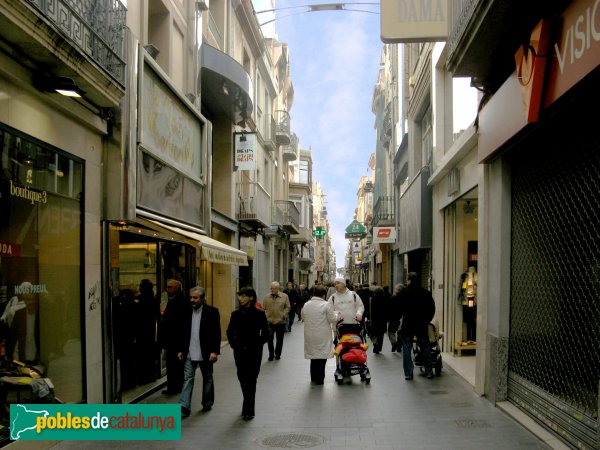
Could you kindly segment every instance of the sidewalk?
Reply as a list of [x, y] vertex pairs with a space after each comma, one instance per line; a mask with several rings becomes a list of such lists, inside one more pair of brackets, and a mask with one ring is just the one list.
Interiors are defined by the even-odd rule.
[[[300, 448], [357, 450], [372, 449], [487, 449], [545, 449], [549, 447], [502, 411], [474, 393], [472, 387], [451, 369], [444, 367], [441, 377], [429, 380], [417, 372], [413, 381], [404, 381], [401, 353], [390, 353], [389, 341], [385, 341], [382, 354], [374, 355], [369, 348], [369, 366], [372, 378], [371, 385], [362, 384], [358, 376], [352, 377], [352, 384], [338, 386], [333, 379], [334, 359], [328, 361], [326, 382], [323, 386], [310, 385], [309, 362], [303, 358], [303, 323], [295, 323], [291, 333], [286, 333], [281, 361], [266, 362], [267, 350], [265, 345], [264, 360], [258, 382], [255, 420], [245, 422], [240, 418], [242, 398], [231, 350], [227, 345], [215, 367], [216, 398], [213, 410], [207, 413], [200, 412], [201, 383], [199, 370], [192, 405], [192, 415], [182, 421], [182, 441], [75, 442], [63, 441], [52, 448], [59, 449], [191, 449], [255, 449]], [[160, 391], [145, 399], [144, 403], [178, 402], [178, 397], [165, 397]]]

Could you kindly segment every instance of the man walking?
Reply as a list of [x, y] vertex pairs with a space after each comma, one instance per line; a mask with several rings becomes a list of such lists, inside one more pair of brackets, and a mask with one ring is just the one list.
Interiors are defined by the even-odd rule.
[[287, 331], [291, 332], [294, 321], [296, 314], [296, 310], [299, 303], [300, 295], [298, 291], [294, 286], [292, 282], [287, 282], [287, 288], [283, 292], [287, 295], [290, 303], [290, 309], [288, 317], [287, 327]]
[[[291, 308], [288, 296], [284, 293], [280, 292], [280, 284], [276, 281], [272, 281], [270, 289], [271, 293], [263, 298], [263, 308], [265, 311], [270, 330], [268, 342], [269, 355], [268, 360], [271, 361], [274, 359], [279, 360], [281, 357], [284, 335], [286, 328], [286, 322]], [[274, 336], [276, 339], [276, 345], [274, 348]]]
[[400, 328], [400, 334], [402, 338], [403, 348], [403, 363], [405, 378], [407, 380], [413, 380], [413, 370], [414, 366], [412, 356], [413, 337], [416, 336], [418, 345], [422, 351], [424, 358], [426, 377], [431, 380], [434, 377], [432, 367], [428, 334], [428, 325], [435, 314], [435, 303], [432, 297], [431, 292], [419, 286], [418, 277], [417, 273], [411, 271], [408, 275], [407, 286], [400, 291], [398, 300], [402, 324]]
[[190, 416], [191, 409], [191, 401], [196, 370], [199, 366], [201, 371], [203, 384], [202, 397], [203, 412], [210, 411], [214, 403], [213, 364], [217, 361], [220, 350], [221, 335], [219, 310], [205, 303], [206, 292], [204, 288], [199, 285], [190, 290], [190, 300], [187, 312], [187, 319], [181, 324], [182, 330], [181, 334], [180, 349], [177, 355], [180, 361], [184, 362], [184, 379], [183, 388], [180, 399], [182, 417]]
[[342, 312], [345, 324], [357, 323], [361, 323], [363, 318], [365, 308], [362, 300], [356, 293], [347, 288], [345, 280], [342, 278], [336, 278], [334, 282], [335, 292], [328, 298], [328, 302], [333, 306], [333, 310]]
[[168, 299], [167, 304], [162, 317], [160, 330], [161, 342], [166, 351], [166, 363], [167, 385], [166, 389], [161, 392], [166, 395], [172, 395], [181, 392], [183, 384], [183, 363], [177, 358], [178, 337], [180, 334], [182, 320], [184, 320], [187, 304], [182, 291], [182, 284], [178, 280], [172, 279], [167, 280], [166, 289]]

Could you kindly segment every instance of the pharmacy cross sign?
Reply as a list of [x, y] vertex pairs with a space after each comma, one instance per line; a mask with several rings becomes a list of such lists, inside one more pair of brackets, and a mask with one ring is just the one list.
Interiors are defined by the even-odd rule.
[[312, 235], [320, 239], [324, 236], [325, 236], [327, 232], [328, 231], [319, 226], [314, 230], [312, 231]]

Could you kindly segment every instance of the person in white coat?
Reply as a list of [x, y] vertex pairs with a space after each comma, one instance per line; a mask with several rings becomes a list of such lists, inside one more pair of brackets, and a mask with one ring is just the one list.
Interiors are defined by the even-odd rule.
[[364, 315], [364, 305], [362, 300], [359, 295], [347, 288], [345, 280], [342, 278], [335, 278], [334, 285], [336, 290], [332, 295], [328, 297], [328, 303], [331, 304], [334, 310], [342, 312], [345, 324], [361, 323]]
[[334, 349], [332, 337], [332, 325], [343, 319], [343, 315], [340, 311], [335, 311], [332, 306], [326, 300], [327, 287], [318, 285], [313, 288], [313, 296], [305, 304], [301, 312], [301, 316], [304, 323], [304, 357], [311, 360], [310, 369], [311, 381], [317, 385], [323, 385], [325, 376], [325, 370], [327, 359], [332, 358]]

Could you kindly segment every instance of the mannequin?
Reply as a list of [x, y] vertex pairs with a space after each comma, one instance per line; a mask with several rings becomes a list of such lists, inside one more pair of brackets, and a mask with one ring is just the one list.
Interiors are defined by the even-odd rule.
[[474, 266], [470, 266], [467, 271], [461, 275], [461, 280], [463, 312], [463, 320], [466, 325], [466, 339], [468, 344], [473, 344], [476, 340], [476, 315], [478, 275]]

